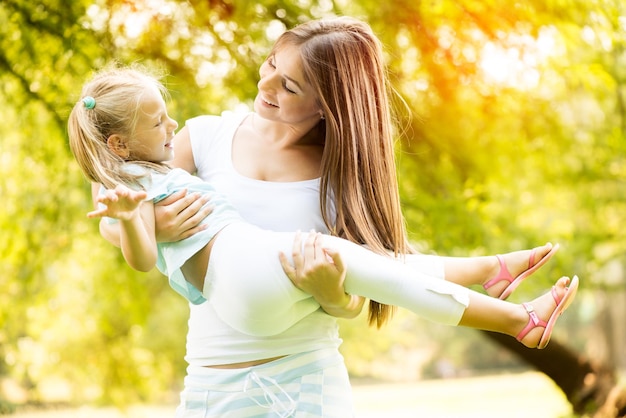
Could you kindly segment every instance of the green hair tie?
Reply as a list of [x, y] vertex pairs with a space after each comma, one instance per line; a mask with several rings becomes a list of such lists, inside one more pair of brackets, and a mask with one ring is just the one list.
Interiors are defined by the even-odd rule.
[[91, 96], [87, 96], [83, 98], [82, 101], [87, 109], [94, 109], [96, 105], [96, 100]]

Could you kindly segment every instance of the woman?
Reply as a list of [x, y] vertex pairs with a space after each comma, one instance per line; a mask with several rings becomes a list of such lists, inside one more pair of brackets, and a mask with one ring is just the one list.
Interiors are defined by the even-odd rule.
[[[198, 174], [228, 196], [244, 219], [268, 229], [277, 230], [313, 229], [336, 234], [382, 253], [404, 254], [411, 251], [406, 239], [395, 180], [392, 129], [380, 45], [368, 26], [353, 19], [342, 18], [326, 21], [310, 22], [283, 34], [262, 67], [254, 114], [227, 114], [220, 117], [201, 117], [188, 121], [175, 140], [176, 155], [173, 165]], [[191, 306], [187, 347], [188, 373], [177, 417], [208, 416], [298, 416], [343, 417], [352, 415], [350, 388], [346, 369], [338, 349], [340, 342], [335, 319], [326, 313], [351, 317], [359, 313], [363, 300], [345, 294], [339, 272], [330, 276], [330, 286], [311, 286], [305, 281], [297, 282], [317, 299], [324, 310], [316, 310], [282, 333], [268, 337], [256, 337], [237, 331], [221, 320], [210, 302]], [[528, 252], [508, 254], [503, 265], [514, 271], [515, 279], [503, 269], [504, 280], [497, 279], [488, 292], [502, 297], [525, 276], [548, 259], [556, 251], [550, 245], [537, 249], [538, 263]], [[501, 265], [495, 257], [472, 260], [473, 273], [464, 276], [473, 283], [485, 283], [497, 273]], [[465, 262], [450, 260], [445, 264], [435, 257], [416, 257], [420, 264], [429, 263], [429, 270], [449, 279], [456, 277], [453, 270]], [[389, 307], [373, 302], [369, 320], [380, 325], [389, 317]], [[538, 301], [544, 313], [554, 310], [555, 301], [548, 295]], [[177, 213], [198, 196], [188, 196], [166, 210]], [[317, 253], [316, 240], [309, 240], [305, 256]], [[183, 215], [173, 223], [180, 222], [193, 225], [196, 219]], [[296, 280], [304, 280], [297, 270], [290, 275]], [[206, 212], [201, 210], [195, 217], [203, 217]], [[328, 267], [323, 263], [316, 272]], [[163, 220], [156, 223], [163, 230]]]

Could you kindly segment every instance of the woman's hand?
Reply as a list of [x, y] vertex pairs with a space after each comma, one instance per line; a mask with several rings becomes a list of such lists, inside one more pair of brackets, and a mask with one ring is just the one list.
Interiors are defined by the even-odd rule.
[[348, 295], [344, 289], [344, 282], [347, 270], [339, 253], [332, 249], [323, 247], [323, 235], [315, 232], [309, 233], [303, 247], [301, 234], [297, 232], [292, 250], [293, 265], [284, 253], [278, 254], [284, 271], [295, 286], [307, 293], [311, 294], [324, 310], [331, 315], [338, 317], [354, 318], [361, 312], [365, 299], [355, 295]]
[[181, 240], [193, 235], [202, 230], [206, 229], [207, 225], [200, 225], [201, 221], [212, 212], [212, 207], [204, 205], [209, 201], [209, 196], [203, 196], [199, 193], [187, 193], [187, 190], [182, 190], [171, 195], [154, 205], [156, 228], [156, 234], [157, 242], [173, 242]]
[[103, 217], [109, 217], [125, 221], [139, 215], [138, 208], [147, 195], [145, 191], [135, 191], [123, 185], [118, 185], [114, 190], [107, 190], [96, 198], [96, 203], [100, 203], [106, 205], [88, 213], [87, 216], [90, 218]]

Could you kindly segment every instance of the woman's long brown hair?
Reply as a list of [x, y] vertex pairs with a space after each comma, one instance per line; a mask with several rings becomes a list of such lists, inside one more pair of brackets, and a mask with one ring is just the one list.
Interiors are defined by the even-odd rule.
[[[385, 68], [381, 43], [367, 24], [353, 18], [344, 17], [332, 19], [312, 21], [298, 26], [282, 35], [276, 43], [275, 50], [286, 44], [299, 46], [305, 79], [315, 89], [324, 117], [318, 130], [325, 135], [321, 172], [321, 209], [327, 225], [334, 234], [365, 246], [378, 253], [399, 255], [413, 252], [408, 242], [404, 220], [401, 210], [395, 163], [394, 130], [389, 99], [390, 89]], [[379, 327], [390, 318], [394, 308], [370, 300], [369, 323]], [[336, 219], [329, 219], [328, 198], [335, 198]]]

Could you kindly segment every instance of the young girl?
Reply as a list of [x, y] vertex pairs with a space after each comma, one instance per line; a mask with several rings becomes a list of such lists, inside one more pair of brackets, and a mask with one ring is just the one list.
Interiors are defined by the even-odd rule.
[[[313, 298], [293, 286], [286, 276], [277, 255], [292, 252], [296, 262], [300, 252], [300, 236], [296, 233], [280, 233], [265, 231], [244, 222], [226, 200], [208, 184], [180, 169], [171, 169], [164, 163], [174, 157], [171, 142], [178, 123], [168, 116], [164, 99], [165, 87], [155, 78], [135, 69], [114, 69], [101, 72], [84, 86], [81, 99], [72, 110], [68, 123], [70, 146], [82, 170], [89, 180], [100, 183], [107, 189], [98, 199], [102, 206], [87, 216], [116, 218], [120, 223], [122, 252], [130, 267], [147, 272], [155, 266], [168, 277], [173, 288], [193, 303], [208, 300], [222, 319], [234, 328], [250, 335], [273, 335], [283, 331], [319, 307]], [[446, 325], [458, 325], [504, 333], [515, 337], [526, 346], [544, 348], [548, 343], [557, 319], [573, 300], [578, 287], [578, 278], [561, 278], [549, 293], [532, 302], [519, 305], [486, 296], [455, 284], [420, 274], [400, 260], [376, 254], [360, 246], [336, 237], [323, 236], [324, 249], [319, 255], [332, 258], [338, 270], [345, 270], [345, 288], [348, 293], [407, 308], [421, 316]], [[154, 233], [154, 202], [182, 189], [210, 194], [213, 210], [207, 220], [210, 228], [178, 242], [157, 244]], [[318, 236], [312, 233], [309, 244], [318, 240]], [[318, 252], [322, 248], [319, 242], [313, 246]]]

